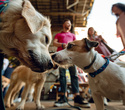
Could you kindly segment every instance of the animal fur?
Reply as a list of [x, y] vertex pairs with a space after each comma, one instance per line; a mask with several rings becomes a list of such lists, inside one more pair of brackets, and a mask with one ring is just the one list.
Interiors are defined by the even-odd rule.
[[53, 63], [52, 62], [51, 57], [48, 51], [48, 48], [50, 44], [52, 39], [51, 30], [51, 26], [50, 21], [49, 19], [38, 12], [37, 12], [30, 2], [31, 1], [25, 0], [11, 0], [8, 7], [6, 11], [2, 16], [2, 22], [0, 22], [0, 48], [3, 52], [4, 53], [10, 56], [12, 56], [16, 57], [25, 65], [29, 67], [34, 71], [39, 72], [43, 72], [48, 69], [50, 69], [53, 67]]
[[[119, 67], [122, 66], [114, 63], [114, 62], [109, 62], [109, 64], [106, 69], [96, 76], [95, 77], [91, 77], [89, 74], [89, 84], [92, 92], [92, 96], [94, 100], [97, 110], [104, 110], [103, 96], [113, 100], [123, 100], [123, 105], [125, 105], [125, 69], [123, 65], [123, 67]], [[52, 57], [57, 63], [62, 64], [72, 64], [72, 63], [76, 65], [82, 69], [87, 73], [95, 72], [97, 70], [103, 65], [105, 64], [106, 60], [96, 51], [95, 51], [93, 47], [95, 47], [99, 44], [97, 42], [89, 41], [89, 40], [85, 38], [86, 39], [78, 40], [74, 41], [68, 44], [67, 48], [61, 51], [55, 53]], [[90, 65], [94, 58], [94, 57], [96, 53], [96, 58], [93, 64], [87, 69], [85, 69], [83, 68], [89, 65]]]
[[[40, 99], [41, 91], [44, 85], [44, 83], [46, 79], [46, 72], [38, 74], [39, 73], [34, 72], [29, 68], [23, 65], [22, 65], [20, 66], [19, 66], [15, 69], [11, 75], [11, 79], [9, 88], [5, 96], [4, 101], [5, 107], [9, 108], [10, 107], [15, 105], [15, 103], [13, 101], [16, 95], [21, 89], [24, 85], [24, 89], [21, 96], [21, 101], [17, 107], [16, 109], [20, 110], [24, 109], [24, 107], [28, 94], [30, 93], [31, 96], [32, 92], [32, 88], [34, 88], [34, 93], [33, 97], [36, 104], [36, 108], [39, 109], [44, 109], [44, 107], [45, 106], [41, 105]], [[52, 70], [47, 71], [49, 72]]]

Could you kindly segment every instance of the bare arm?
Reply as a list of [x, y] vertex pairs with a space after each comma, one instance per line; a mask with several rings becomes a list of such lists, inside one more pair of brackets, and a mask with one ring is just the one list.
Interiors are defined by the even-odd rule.
[[104, 43], [108, 43], [104, 40], [106, 39], [102, 39], [104, 38], [100, 35], [98, 36]]
[[59, 43], [58, 40], [59, 39], [55, 39], [54, 38], [53, 45], [57, 47], [61, 47], [66, 48], [67, 44], [63, 43]]

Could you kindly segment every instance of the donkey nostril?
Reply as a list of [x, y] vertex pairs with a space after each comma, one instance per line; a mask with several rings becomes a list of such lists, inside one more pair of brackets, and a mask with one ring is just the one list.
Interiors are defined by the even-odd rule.
[[53, 64], [51, 60], [50, 60], [48, 64], [48, 68], [50, 69], [53, 68]]
[[52, 57], [53, 61], [54, 59], [56, 55], [57, 54], [53, 54]]

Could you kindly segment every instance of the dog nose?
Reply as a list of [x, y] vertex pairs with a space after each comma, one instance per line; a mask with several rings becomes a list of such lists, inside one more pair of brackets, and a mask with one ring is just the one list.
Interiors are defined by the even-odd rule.
[[51, 56], [53, 60], [54, 60], [54, 59], [56, 55], [57, 54], [54, 54]]
[[48, 68], [50, 69], [53, 68], [53, 64], [51, 60], [50, 60], [48, 64]]

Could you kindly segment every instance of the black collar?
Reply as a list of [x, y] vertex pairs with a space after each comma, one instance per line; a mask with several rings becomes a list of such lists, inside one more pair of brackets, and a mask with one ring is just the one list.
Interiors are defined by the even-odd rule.
[[84, 69], [89, 69], [95, 61], [96, 57], [96, 53], [94, 57], [94, 58], [90, 64], [89, 65], [84, 67]]

